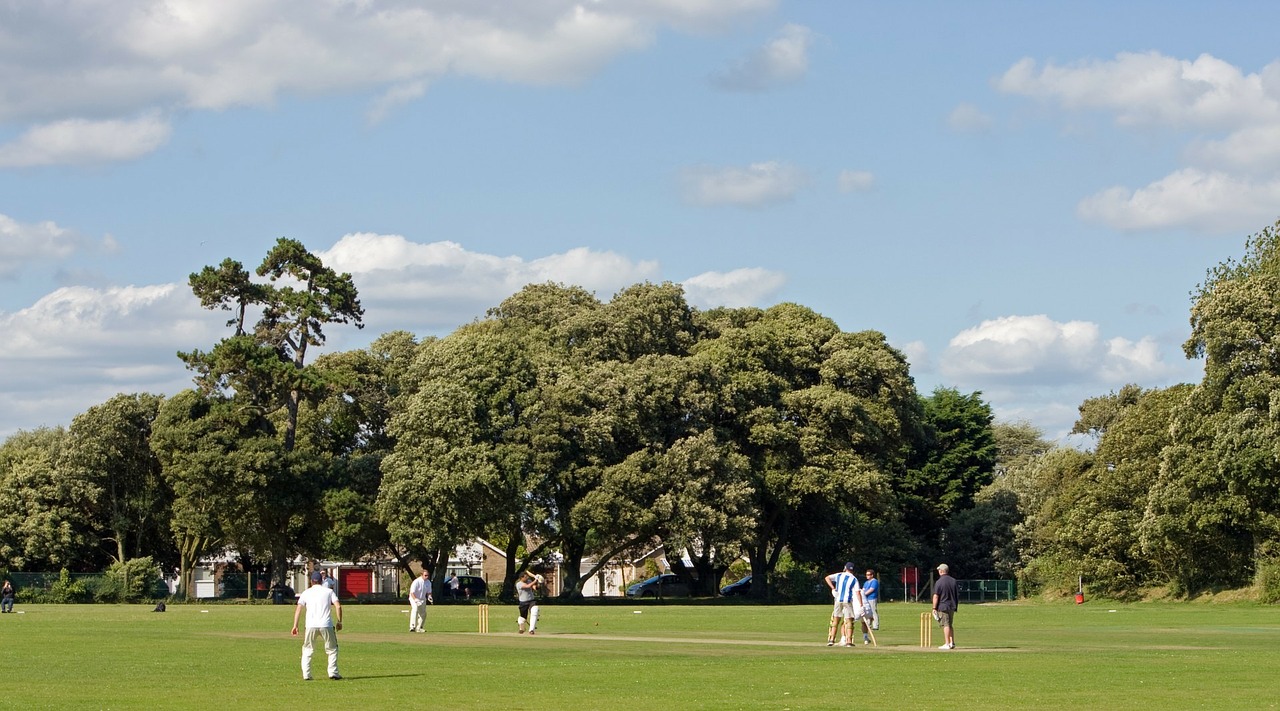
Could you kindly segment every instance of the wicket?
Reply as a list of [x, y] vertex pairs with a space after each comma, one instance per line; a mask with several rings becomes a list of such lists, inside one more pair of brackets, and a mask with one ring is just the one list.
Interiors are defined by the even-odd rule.
[[924, 648], [928, 648], [932, 646], [933, 612], [925, 612], [920, 614], [920, 647]]
[[489, 604], [480, 604], [478, 607], [478, 633], [483, 634], [487, 634], [489, 631]]

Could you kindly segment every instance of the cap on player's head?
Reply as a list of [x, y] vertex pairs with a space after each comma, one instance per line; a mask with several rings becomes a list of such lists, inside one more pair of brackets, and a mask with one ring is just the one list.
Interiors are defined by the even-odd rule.
[[945, 574], [949, 573], [949, 566], [944, 563], [937, 566], [937, 572]]
[[313, 583], [319, 583], [323, 582], [324, 574], [321, 570], [317, 570], [312, 572], [310, 578]]
[[847, 562], [843, 568], [847, 571], [851, 571], [855, 570], [856, 567], [853, 562]]

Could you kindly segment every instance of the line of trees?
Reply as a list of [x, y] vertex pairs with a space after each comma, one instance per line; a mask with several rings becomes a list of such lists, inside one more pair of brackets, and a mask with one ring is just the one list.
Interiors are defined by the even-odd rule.
[[1248, 238], [1244, 256], [1209, 268], [1205, 281], [1192, 292], [1191, 333], [1183, 348], [1188, 358], [1204, 358], [1205, 370], [1202, 382], [1149, 390], [1133, 385], [1083, 402], [1074, 432], [1093, 436], [1096, 446], [1090, 451], [1054, 450], [996, 484], [999, 491], [1017, 501], [1026, 517], [1012, 529], [1022, 560], [1022, 575], [1031, 585], [1060, 590], [1082, 575], [1101, 593], [1125, 598], [1157, 585], [1181, 595], [1260, 584], [1261, 599], [1280, 602], [1280, 226], [1279, 222]]
[[637, 284], [603, 302], [580, 287], [532, 284], [444, 338], [419, 339], [406, 332], [385, 333], [364, 349], [306, 358], [330, 325], [362, 325], [363, 310], [350, 275], [335, 273], [297, 242], [281, 238], [252, 276], [233, 259], [191, 275], [192, 290], [207, 308], [229, 311], [229, 335], [208, 349], [178, 354], [195, 374], [194, 387], [170, 397], [124, 393], [77, 416], [69, 427], [19, 432], [0, 445], [0, 564], [14, 570], [91, 570], [145, 556], [180, 572], [187, 591], [194, 561], [214, 551], [235, 550], [250, 568], [282, 578], [293, 556], [352, 560], [372, 555], [424, 562], [440, 574], [455, 544], [480, 536], [507, 550], [508, 577], [555, 554], [563, 561], [565, 596], [574, 597], [602, 564], [662, 545], [689, 553], [668, 558], [706, 594], [713, 594], [730, 561], [746, 559], [756, 580], [771, 580], [784, 558], [817, 574], [851, 557], [887, 570], [946, 559], [964, 577], [1020, 576], [1024, 587], [1063, 592], [1083, 574], [1096, 591], [1122, 596], [1159, 584], [1181, 593], [1248, 583], [1277, 556], [1277, 395], [1280, 377], [1280, 239], [1274, 226], [1248, 240], [1246, 257], [1217, 266], [1196, 292], [1187, 356], [1206, 358], [1205, 381], [1150, 391], [1133, 386], [1083, 402], [1075, 431], [1094, 437], [1090, 451], [1054, 446], [1026, 423], [996, 423], [981, 395], [945, 388], [919, 395], [904, 357], [876, 331], [843, 332], [830, 320], [797, 304], [703, 311], [689, 307], [678, 284]]

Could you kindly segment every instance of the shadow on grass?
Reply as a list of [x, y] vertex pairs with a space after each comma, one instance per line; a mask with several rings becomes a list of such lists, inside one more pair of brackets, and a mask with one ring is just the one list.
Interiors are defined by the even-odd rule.
[[352, 676], [344, 675], [342, 678], [343, 681], [357, 681], [383, 679], [420, 677], [426, 675], [419, 673], [405, 673], [401, 674], [365, 674], [357, 676]]

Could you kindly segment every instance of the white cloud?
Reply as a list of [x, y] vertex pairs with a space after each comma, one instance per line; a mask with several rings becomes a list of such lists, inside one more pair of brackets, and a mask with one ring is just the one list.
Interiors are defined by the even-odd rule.
[[940, 360], [940, 370], [948, 376], [970, 382], [1024, 380], [1040, 382], [1089, 382], [1103, 384], [1121, 384], [1137, 379], [1157, 379], [1167, 377], [1172, 371], [1160, 358], [1155, 341], [1147, 336], [1137, 342], [1118, 337], [1103, 340], [1098, 325], [1085, 321], [1056, 322], [1044, 315], [1010, 316], [985, 321], [954, 336]]
[[15, 140], [0, 146], [0, 168], [26, 167], [56, 165], [85, 165], [130, 160], [149, 153], [168, 142], [171, 131], [168, 121], [153, 114], [133, 120], [115, 120], [93, 121], [81, 119], [68, 119], [31, 127]]
[[961, 103], [952, 110], [947, 119], [948, 126], [954, 131], [961, 133], [983, 133], [989, 131], [993, 124], [993, 119], [976, 106], [969, 103]]
[[684, 198], [693, 204], [708, 205], [732, 205], [752, 207], [788, 201], [809, 182], [807, 175], [797, 167], [775, 161], [753, 163], [746, 167], [715, 168], [703, 166], [685, 169], [682, 176]]
[[198, 302], [183, 285], [169, 284], [101, 289], [70, 287], [56, 290], [25, 309], [10, 313], [0, 312], [0, 330], [7, 335], [0, 342], [0, 438], [18, 429], [69, 424], [74, 415], [121, 392], [149, 392], [168, 394], [190, 385], [192, 377], [176, 356], [177, 351], [206, 346], [221, 336], [221, 319], [201, 309]]
[[172, 284], [137, 287], [133, 286], [99, 289], [84, 287], [66, 287], [58, 289], [38, 301], [31, 307], [9, 314], [0, 313], [0, 330], [8, 334], [0, 343], [0, 358], [10, 362], [51, 361], [92, 357], [102, 359], [104, 366], [114, 352], [133, 354], [140, 349], [160, 347], [165, 349], [194, 333], [207, 334], [199, 303], [184, 286]]
[[608, 298], [623, 287], [658, 277], [657, 262], [631, 260], [619, 254], [580, 248], [531, 260], [513, 256], [502, 257], [468, 251], [455, 242], [415, 243], [401, 236], [360, 233], [343, 236], [331, 249], [317, 253], [326, 264], [338, 271], [352, 273], [369, 317], [370, 328], [379, 333], [394, 328], [426, 333], [448, 329], [482, 315], [484, 311], [530, 283], [557, 282], [578, 285]]
[[1248, 229], [1271, 221], [1280, 202], [1280, 176], [1258, 182], [1221, 172], [1207, 172], [1194, 168], [1185, 168], [1137, 190], [1116, 186], [1084, 199], [1077, 206], [1077, 215], [1087, 221], [1098, 222], [1120, 230], [1134, 230], [1185, 227], [1213, 233]]
[[1040, 66], [1032, 59], [1022, 59], [996, 81], [996, 88], [1007, 93], [1037, 98], [1071, 111], [1096, 110], [1113, 113], [1118, 125], [1139, 128], [1154, 126], [1190, 133], [1184, 155], [1189, 164], [1141, 188], [1115, 186], [1080, 200], [1076, 212], [1082, 219], [1124, 230], [1186, 228], [1209, 233], [1234, 233], [1272, 220], [1280, 194], [1280, 62], [1273, 62], [1258, 73], [1248, 73], [1207, 53], [1192, 60], [1181, 60], [1150, 51], [1144, 54], [1123, 53], [1108, 61], [1089, 60], [1061, 66], [1050, 63]]
[[82, 252], [113, 251], [116, 246], [113, 238], [107, 237], [97, 244], [71, 230], [61, 227], [50, 221], [23, 225], [5, 214], [0, 214], [0, 279], [11, 278], [21, 271], [27, 264], [38, 261], [62, 262]]
[[1052, 440], [1065, 437], [1078, 415], [1077, 408], [1083, 401], [1133, 382], [1143, 387], [1165, 387], [1174, 383], [1194, 380], [1196, 365], [1183, 361], [1173, 364], [1164, 362], [1158, 340], [1147, 335], [1136, 340], [1119, 337], [1105, 338], [1096, 324], [1083, 321], [1057, 322], [1044, 315], [1010, 316], [985, 321], [954, 336], [938, 361], [938, 370], [947, 384], [965, 391], [978, 389], [992, 406], [998, 419], [1006, 421], [1024, 420], [1036, 422]]
[[866, 192], [872, 190], [875, 186], [875, 176], [870, 172], [864, 171], [842, 170], [838, 177], [837, 182], [840, 192], [847, 193]]
[[689, 303], [700, 308], [761, 306], [768, 305], [786, 283], [786, 276], [781, 273], [761, 268], [744, 268], [725, 272], [707, 272], [688, 278], [682, 283]]
[[271, 105], [280, 95], [312, 95], [354, 90], [382, 92], [369, 111], [375, 121], [398, 104], [418, 96], [431, 80], [450, 74], [535, 84], [564, 84], [582, 81], [617, 55], [649, 46], [663, 26], [692, 32], [715, 31], [776, 6], [776, 0], [627, 0], [609, 3], [572, 0], [471, 1], [335, 0], [221, 0], [215, 4], [200, 0], [69, 0], [57, 3], [0, 3], [0, 122], [41, 124], [28, 151], [12, 148], [4, 165], [43, 165], [61, 157], [77, 162], [131, 158], [164, 143], [159, 119], [153, 119], [147, 136], [132, 136], [118, 154], [81, 145], [75, 150], [48, 150], [49, 131], [91, 130], [97, 123], [150, 112]]
[[770, 41], [724, 71], [712, 77], [712, 83], [719, 88], [732, 91], [757, 92], [794, 84], [803, 79], [808, 69], [808, 51], [813, 39], [813, 33], [808, 27], [789, 23]]
[[368, 123], [373, 124], [381, 123], [385, 118], [397, 108], [422, 97], [426, 93], [427, 82], [419, 80], [393, 86], [377, 99], [369, 109], [366, 115]]
[[933, 372], [934, 366], [927, 345], [921, 341], [913, 341], [896, 347], [906, 355], [912, 373], [916, 375], [928, 372]]
[[1071, 110], [1097, 109], [1113, 111], [1121, 125], [1164, 125], [1176, 127], [1231, 129], [1280, 120], [1280, 96], [1264, 77], [1269, 71], [1277, 71], [1274, 64], [1261, 74], [1244, 74], [1240, 69], [1205, 53], [1193, 61], [1175, 59], [1156, 52], [1142, 53], [1121, 53], [1112, 61], [1085, 61], [1065, 66], [1046, 64], [1039, 68], [1033, 59], [1023, 59], [1010, 68], [995, 84], [1003, 92], [1054, 101]]

